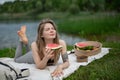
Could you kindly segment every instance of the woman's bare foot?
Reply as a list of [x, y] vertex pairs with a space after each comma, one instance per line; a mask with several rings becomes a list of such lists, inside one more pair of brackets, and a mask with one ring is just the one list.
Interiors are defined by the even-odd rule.
[[22, 26], [21, 28], [17, 33], [23, 43], [27, 44], [28, 42], [28, 40], [26, 34], [26, 26]]
[[26, 26], [24, 25], [25, 26], [21, 26], [21, 30], [25, 35], [26, 33]]

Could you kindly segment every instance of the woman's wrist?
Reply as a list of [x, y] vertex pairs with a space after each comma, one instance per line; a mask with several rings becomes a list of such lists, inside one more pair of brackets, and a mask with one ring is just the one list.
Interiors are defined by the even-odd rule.
[[49, 59], [45, 56], [43, 59], [43, 61], [46, 61], [46, 63]]
[[58, 67], [62, 69], [63, 69], [63, 65], [59, 65]]

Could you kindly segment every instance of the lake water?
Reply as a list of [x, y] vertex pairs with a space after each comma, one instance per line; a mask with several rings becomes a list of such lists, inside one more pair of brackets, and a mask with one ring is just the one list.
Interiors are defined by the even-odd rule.
[[[39, 23], [39, 21], [31, 21], [23, 22], [25, 21], [20, 22], [16, 22], [12, 21], [14, 22], [0, 22], [0, 48], [11, 47], [15, 47], [17, 44], [19, 39], [17, 35], [17, 32], [20, 28], [20, 26], [25, 25], [27, 26], [27, 32], [26, 33], [28, 37], [29, 41], [29, 43], [33, 42], [36, 38], [37, 30]], [[60, 38], [66, 41], [67, 45], [73, 45], [77, 42], [81, 41], [85, 41], [86, 40], [75, 36], [63, 34], [64, 33], [58, 33], [60, 34]]]

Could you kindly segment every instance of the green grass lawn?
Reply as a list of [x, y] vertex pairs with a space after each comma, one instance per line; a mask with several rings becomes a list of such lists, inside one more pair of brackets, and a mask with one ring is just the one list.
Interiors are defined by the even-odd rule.
[[[103, 46], [106, 47], [111, 48], [109, 54], [106, 55], [102, 58], [94, 61], [88, 65], [86, 66], [80, 66], [78, 70], [77, 70], [72, 74], [66, 78], [62, 80], [120, 80], [120, 76], [119, 78], [120, 72], [120, 42], [113, 42], [109, 43], [107, 42], [103, 42]], [[14, 57], [15, 49], [16, 48], [7, 48], [5, 49], [1, 49], [0, 52], [0, 57]], [[68, 49], [71, 50], [72, 48], [72, 46], [69, 46]]]
[[108, 47], [111, 48], [109, 54], [106, 55], [102, 58], [94, 61], [88, 65], [87, 66], [83, 66], [79, 67], [79, 69], [77, 70], [72, 74], [68, 77], [63, 80], [120, 80], [120, 76], [119, 78], [120, 72], [120, 43], [116, 42], [117, 43], [109, 43], [105, 42], [104, 44], [103, 42], [104, 47]]
[[0, 57], [12, 57], [10, 58], [14, 57], [15, 53], [15, 48], [3, 48], [5, 49], [0, 49]]
[[114, 14], [116, 15], [105, 13], [107, 14], [101, 14], [95, 13], [97, 14], [92, 15], [94, 14], [81, 15], [80, 13], [78, 16], [74, 16], [66, 18], [62, 21], [59, 23], [57, 24], [59, 25], [58, 28], [59, 31], [62, 32], [66, 33], [71, 34], [82, 36], [87, 35], [91, 36], [94, 35], [110, 35], [115, 33], [120, 34], [120, 14]]

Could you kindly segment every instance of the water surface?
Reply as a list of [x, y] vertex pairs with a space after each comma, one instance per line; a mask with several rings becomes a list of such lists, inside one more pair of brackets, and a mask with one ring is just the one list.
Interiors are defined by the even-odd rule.
[[[21, 22], [0, 22], [0, 48], [11, 47], [15, 47], [17, 44], [19, 39], [17, 35], [17, 31], [19, 30], [22, 25], [26, 25], [27, 27], [27, 32], [26, 33], [29, 40], [30, 45], [36, 38], [37, 30], [39, 23], [39, 21], [26, 21], [28, 22], [23, 21]], [[58, 33], [61, 35], [59, 35], [61, 39], [65, 40], [68, 46], [69, 45], [75, 45], [73, 44], [79, 41], [84, 41], [86, 40], [75, 36], [74, 36], [61, 33]]]

